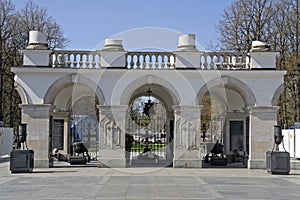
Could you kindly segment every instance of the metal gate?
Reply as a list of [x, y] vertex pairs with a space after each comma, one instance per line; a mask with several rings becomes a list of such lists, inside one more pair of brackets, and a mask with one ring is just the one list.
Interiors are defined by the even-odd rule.
[[144, 110], [139, 113], [131, 108], [128, 115], [127, 130], [125, 139], [126, 147], [126, 160], [128, 165], [132, 166], [141, 165], [153, 166], [165, 165], [167, 157], [167, 153], [168, 135], [166, 130], [167, 122], [165, 109], [163, 108], [161, 104], [157, 103], [151, 105], [153, 111], [148, 112]]

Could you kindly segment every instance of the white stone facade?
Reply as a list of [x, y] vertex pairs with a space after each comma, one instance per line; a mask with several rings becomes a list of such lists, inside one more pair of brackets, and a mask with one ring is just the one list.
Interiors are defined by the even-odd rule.
[[[207, 92], [219, 102], [222, 114], [224, 142], [226, 153], [230, 153], [230, 121], [239, 120], [244, 123], [244, 135], [243, 146], [244, 150], [249, 146], [248, 168], [265, 168], [265, 152], [273, 148], [273, 126], [277, 124], [277, 101], [283, 89], [283, 78], [286, 72], [275, 70], [275, 57], [277, 53], [266, 51], [257, 51], [249, 53], [242, 62], [237, 61], [243, 57], [239, 55], [232, 56], [228, 55], [222, 56], [223, 60], [217, 60], [218, 53], [213, 54], [198, 51], [194, 44], [195, 40], [194, 35], [186, 35], [179, 38], [179, 45], [176, 51], [167, 53], [153, 52], [148, 55], [144, 52], [135, 55], [143, 55], [143, 61], [134, 60], [134, 57], [128, 58], [135, 53], [125, 51], [120, 40], [109, 40], [103, 50], [87, 52], [65, 51], [57, 52], [46, 49], [24, 49], [24, 66], [11, 68], [15, 75], [16, 86], [22, 100], [22, 122], [28, 123], [28, 146], [35, 150], [36, 167], [49, 167], [51, 163], [49, 156], [49, 135], [51, 130], [49, 120], [61, 118], [65, 120], [65, 126], [64, 133], [67, 139], [70, 134], [68, 118], [68, 113], [71, 113], [72, 103], [81, 97], [88, 96], [93, 96], [97, 99], [99, 112], [99, 167], [125, 167], [125, 139], [127, 110], [129, 105], [135, 98], [145, 94], [146, 90], [151, 87], [152, 94], [163, 102], [169, 115], [167, 125], [174, 121], [174, 127], [166, 129], [174, 129], [174, 145], [171, 150], [173, 167], [192, 167], [201, 168], [202, 157], [201, 152], [201, 100]], [[72, 57], [71, 54], [80, 55], [82, 60], [77, 60], [76, 56]], [[246, 142], [246, 134], [248, 130], [249, 142]], [[65, 146], [69, 142], [65, 139]], [[156, 56], [156, 61], [151, 59]], [[164, 59], [160, 60], [159, 56]]]

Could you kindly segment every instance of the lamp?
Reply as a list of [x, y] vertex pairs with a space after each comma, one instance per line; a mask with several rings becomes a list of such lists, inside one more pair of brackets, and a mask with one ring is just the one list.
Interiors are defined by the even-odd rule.
[[150, 95], [152, 92], [150, 89], [150, 87], [147, 92], [148, 96], [148, 98], [147, 102], [146, 102], [144, 107], [143, 110], [143, 114], [144, 114], [149, 117], [149, 113], [150, 109], [154, 104], [155, 103], [151, 102]]
[[281, 143], [283, 139], [282, 131], [282, 127], [279, 125], [275, 125], [274, 128], [274, 140], [275, 150], [278, 151], [279, 151], [279, 146]]
[[24, 142], [26, 146], [27, 149], [27, 142], [26, 144], [27, 134], [27, 123], [20, 123], [19, 126], [19, 132], [17, 138], [18, 136], [18, 143], [19, 141], [22, 145], [23, 143], [23, 150], [24, 148]]

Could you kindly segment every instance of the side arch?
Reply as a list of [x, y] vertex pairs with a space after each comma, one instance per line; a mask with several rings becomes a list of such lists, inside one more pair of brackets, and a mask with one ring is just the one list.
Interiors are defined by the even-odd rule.
[[278, 104], [279, 99], [281, 95], [284, 91], [284, 84], [281, 84], [277, 89], [274, 94], [271, 102], [272, 106], [277, 106]]
[[27, 104], [32, 103], [31, 99], [30, 98], [27, 94], [23, 87], [19, 84], [15, 82], [15, 88], [21, 99], [22, 104]]
[[44, 103], [47, 104], [53, 104], [54, 101], [57, 94], [64, 88], [70, 85], [78, 84], [82, 84], [86, 85], [94, 90], [99, 102], [99, 104], [104, 105], [106, 104], [105, 98], [102, 91], [99, 87], [99, 86], [89, 79], [83, 76], [75, 75], [67, 75], [55, 81], [49, 88], [45, 95], [44, 99]]
[[246, 106], [254, 106], [256, 103], [256, 99], [252, 91], [246, 84], [239, 80], [235, 78], [227, 76], [222, 76], [222, 77], [211, 80], [200, 89], [197, 95], [197, 99], [200, 104], [201, 100], [205, 94], [206, 92], [215, 87], [222, 86], [224, 86], [224, 89], [227, 88], [233, 89], [234, 90], [240, 94], [243, 99]]

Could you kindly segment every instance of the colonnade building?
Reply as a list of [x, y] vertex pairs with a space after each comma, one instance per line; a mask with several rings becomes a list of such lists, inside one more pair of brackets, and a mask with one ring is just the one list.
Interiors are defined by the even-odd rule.
[[[124, 168], [138, 158], [141, 150], [147, 143], [165, 164], [177, 168], [201, 168], [210, 143], [221, 143], [224, 151], [224, 155], [231, 155], [237, 151], [242, 155], [247, 155], [248, 168], [265, 168], [265, 153], [273, 148], [274, 125], [277, 125], [278, 100], [284, 88], [284, 76], [286, 71], [276, 71], [276, 52], [270, 51], [266, 45], [258, 41], [254, 41], [250, 52], [237, 54], [230, 52], [212, 52], [200, 51], [196, 45], [194, 34], [179, 35], [177, 48], [171, 51], [127, 51], [122, 39], [106, 39], [103, 48], [90, 51], [62, 50], [51, 50], [46, 46], [47, 42], [43, 33], [31, 30], [28, 48], [22, 50], [23, 65], [11, 68], [15, 75], [16, 89], [21, 97], [22, 123], [27, 123], [27, 146], [35, 151], [34, 158], [35, 167], [52, 167], [51, 151], [56, 147], [62, 154], [72, 154], [72, 145], [76, 140], [85, 143], [90, 152], [97, 162], [99, 167], [109, 167]], [[131, 148], [127, 149], [126, 135], [132, 136]]]

